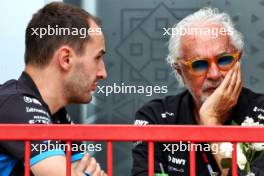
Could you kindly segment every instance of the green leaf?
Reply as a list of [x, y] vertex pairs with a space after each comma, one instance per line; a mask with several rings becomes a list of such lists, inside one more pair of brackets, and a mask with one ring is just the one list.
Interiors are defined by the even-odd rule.
[[251, 172], [250, 163], [248, 161], [245, 166], [245, 169], [244, 169], [247, 173]]
[[221, 164], [222, 168], [226, 169], [227, 168], [231, 168], [232, 166], [232, 158], [224, 158], [221, 160]]
[[235, 125], [238, 126], [239, 124], [233, 120], [231, 121], [231, 125]]
[[250, 154], [250, 150], [247, 151], [246, 148], [247, 148], [245, 143], [240, 143], [239, 147], [241, 148], [243, 153], [248, 160]]
[[253, 160], [256, 153], [256, 151], [254, 149], [251, 153], [250, 159], [248, 160], [251, 164]]

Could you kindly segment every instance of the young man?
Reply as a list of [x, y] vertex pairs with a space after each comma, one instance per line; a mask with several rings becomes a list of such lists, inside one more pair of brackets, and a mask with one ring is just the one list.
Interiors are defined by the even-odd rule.
[[[54, 2], [47, 5], [34, 14], [26, 29], [25, 49], [25, 69], [18, 80], [12, 80], [8, 81], [0, 87], [0, 123], [27, 124], [71, 124], [72, 122], [64, 107], [71, 103], [89, 103], [92, 98], [91, 93], [96, 90], [97, 85], [100, 80], [105, 79], [107, 75], [103, 59], [105, 52], [105, 47], [104, 36], [101, 30], [99, 21], [87, 12], [77, 7], [58, 2]], [[30, 165], [32, 174], [36, 176], [66, 176], [66, 162], [65, 151], [61, 149], [40, 151], [40, 148], [31, 150], [31, 154]], [[24, 142], [0, 141], [0, 175], [23, 175], [24, 171]], [[95, 159], [87, 155], [80, 152], [73, 152], [72, 159], [72, 176], [81, 176], [86, 175], [101, 176], [106, 175], [101, 169]], [[51, 145], [62, 144], [62, 141], [32, 141], [32, 146]]]

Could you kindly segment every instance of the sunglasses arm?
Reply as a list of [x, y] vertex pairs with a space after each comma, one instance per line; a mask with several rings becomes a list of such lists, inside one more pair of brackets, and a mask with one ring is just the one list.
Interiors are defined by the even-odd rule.
[[243, 51], [239, 51], [238, 58], [239, 62], [242, 56], [243, 52]]

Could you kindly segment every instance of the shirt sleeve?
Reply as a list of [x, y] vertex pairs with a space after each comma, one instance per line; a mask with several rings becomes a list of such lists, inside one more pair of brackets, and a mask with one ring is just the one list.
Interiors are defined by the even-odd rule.
[[[72, 162], [75, 162], [82, 159], [82, 158], [86, 152], [87, 151], [83, 150], [82, 149], [83, 147], [80, 146], [87, 146], [85, 145], [87, 144], [85, 144], [80, 141], [73, 141], [72, 144], [72, 159], [71, 157]], [[85, 147], [84, 148], [85, 149], [86, 149]]]
[[[51, 123], [50, 116], [46, 109], [42, 106], [41, 102], [36, 99], [36, 98], [25, 95], [14, 95], [8, 98], [0, 108], [0, 123], [19, 124], [41, 124], [46, 125]], [[37, 141], [33, 140], [35, 141], [31, 141], [30, 158], [30, 166], [31, 166], [46, 158], [53, 156], [57, 156], [60, 155], [65, 156], [65, 152], [61, 148], [60, 141], [53, 141], [49, 140]], [[0, 146], [3, 152], [8, 155], [17, 160], [24, 162], [24, 149], [25, 151], [24, 141], [0, 141]]]
[[[138, 141], [133, 144], [132, 155], [133, 159], [133, 163], [131, 175], [134, 176], [146, 176], [148, 173], [148, 146], [147, 142]], [[152, 109], [148, 106], [145, 106], [136, 112], [134, 124], [136, 125], [140, 125], [157, 124], [155, 120], [153, 119], [155, 115], [155, 114]], [[160, 164], [162, 164], [164, 168], [165, 165], [159, 143], [155, 143], [154, 146], [154, 167], [155, 173], [161, 173]]]

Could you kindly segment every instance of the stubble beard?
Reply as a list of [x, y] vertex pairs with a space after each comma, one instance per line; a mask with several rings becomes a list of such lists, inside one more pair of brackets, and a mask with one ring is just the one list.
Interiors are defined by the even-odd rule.
[[[88, 85], [92, 83], [89, 82], [90, 78], [82, 74], [81, 68], [78, 69], [80, 70], [75, 70], [75, 71], [64, 83], [64, 94], [67, 99], [69, 103], [89, 103], [92, 99], [91, 92], [88, 92], [87, 88], [90, 86]], [[80, 67], [82, 67], [81, 65]]]

